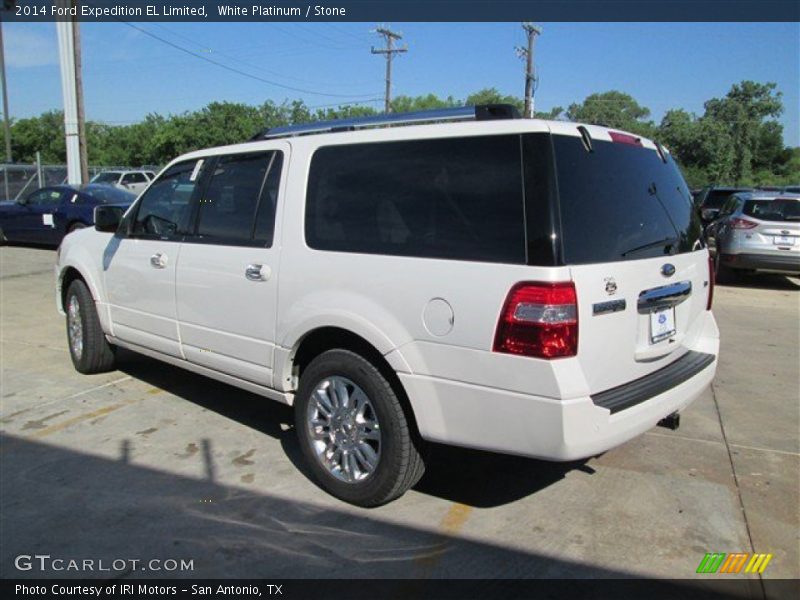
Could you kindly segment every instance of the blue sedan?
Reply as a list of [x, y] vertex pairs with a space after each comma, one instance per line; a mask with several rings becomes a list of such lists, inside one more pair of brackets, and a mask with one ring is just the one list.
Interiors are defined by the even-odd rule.
[[20, 242], [51, 245], [58, 245], [66, 234], [78, 229], [93, 225], [93, 215], [94, 207], [100, 204], [129, 205], [135, 200], [135, 195], [113, 187], [95, 184], [81, 186], [63, 185], [47, 187], [35, 191], [15, 202], [0, 202], [0, 242]]

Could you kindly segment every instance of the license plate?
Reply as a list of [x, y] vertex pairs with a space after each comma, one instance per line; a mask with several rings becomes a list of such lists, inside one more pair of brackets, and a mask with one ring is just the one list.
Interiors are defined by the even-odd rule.
[[789, 246], [794, 245], [794, 236], [774, 236], [774, 244], [784, 246]]
[[656, 311], [650, 314], [650, 339], [652, 344], [659, 342], [671, 336], [676, 333], [675, 322], [675, 311], [674, 307], [668, 308]]

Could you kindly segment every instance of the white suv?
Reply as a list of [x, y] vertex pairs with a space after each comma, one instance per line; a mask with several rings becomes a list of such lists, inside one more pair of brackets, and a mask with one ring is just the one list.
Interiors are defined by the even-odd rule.
[[561, 461], [595, 456], [649, 429], [687, 406], [710, 384], [716, 369], [718, 330], [710, 310], [713, 287], [709, 258], [687, 187], [668, 151], [648, 140], [599, 127], [520, 119], [501, 105], [289, 127], [265, 132], [247, 143], [189, 153], [173, 161], [126, 213], [107, 205], [96, 210], [96, 226], [65, 238], [56, 268], [59, 309], [66, 313], [69, 346], [75, 367], [84, 374], [111, 369], [118, 345], [294, 406], [299, 443], [319, 485], [339, 498], [370, 507], [398, 497], [422, 477], [424, 440]]

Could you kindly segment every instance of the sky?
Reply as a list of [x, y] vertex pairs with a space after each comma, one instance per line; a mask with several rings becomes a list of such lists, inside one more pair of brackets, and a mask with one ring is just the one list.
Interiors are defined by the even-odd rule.
[[[133, 23], [83, 23], [81, 27], [84, 69], [84, 90], [87, 119], [116, 124], [134, 123], [149, 113], [174, 114], [201, 108], [214, 100], [259, 104], [266, 100], [302, 99], [312, 108], [361, 100], [382, 107], [385, 60], [369, 51], [383, 42], [373, 31], [375, 23]], [[781, 118], [786, 144], [800, 147], [800, 23], [539, 23], [544, 30], [536, 43], [535, 61], [539, 82], [535, 100], [537, 110], [566, 107], [592, 93], [613, 90], [629, 93], [658, 121], [670, 108], [680, 108], [701, 115], [705, 100], [726, 95], [732, 84], [745, 80], [777, 83], [786, 108]], [[524, 64], [513, 48], [526, 42], [520, 23], [390, 23], [392, 30], [402, 32], [409, 51], [394, 60], [393, 94], [453, 96], [462, 99], [478, 89], [494, 87], [504, 94], [524, 95]], [[24, 118], [63, 107], [55, 25], [51, 23], [3, 23], [11, 118]], [[251, 76], [235, 73], [200, 58], [205, 57]]]

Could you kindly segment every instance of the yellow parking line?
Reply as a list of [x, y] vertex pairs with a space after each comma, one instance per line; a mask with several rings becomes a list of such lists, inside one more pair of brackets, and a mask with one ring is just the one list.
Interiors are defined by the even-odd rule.
[[[438, 530], [441, 536], [454, 536], [461, 530], [473, 511], [473, 507], [458, 503], [453, 503], [443, 517], [439, 525]], [[428, 579], [446, 551], [449, 544], [449, 539], [445, 538], [439, 542], [428, 548], [426, 552], [415, 557], [414, 562], [417, 569], [416, 577]]]
[[41, 438], [62, 430], [73, 425], [102, 416], [106, 415], [124, 407], [141, 401], [142, 397], [138, 399], [130, 400], [98, 409], [91, 412], [78, 415], [72, 418], [42, 429], [27, 437], [35, 439]]
[[458, 533], [462, 528], [471, 515], [473, 508], [469, 506], [459, 503], [454, 503], [442, 519], [439, 529], [444, 533], [450, 535]]

